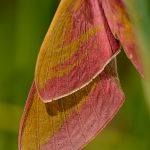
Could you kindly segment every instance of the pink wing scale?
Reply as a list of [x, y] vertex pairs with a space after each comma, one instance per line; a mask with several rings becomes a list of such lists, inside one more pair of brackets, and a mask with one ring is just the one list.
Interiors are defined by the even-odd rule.
[[[53, 66], [48, 65], [45, 76], [41, 75], [41, 70], [38, 70], [38, 76], [32, 86], [25, 108], [20, 126], [19, 137], [19, 150], [23, 149], [23, 146], [28, 147], [27, 149], [37, 149], [46, 150], [50, 149], [55, 150], [63, 149], [68, 150], [72, 149], [73, 150], [80, 149], [94, 138], [109, 122], [115, 115], [121, 106], [124, 100], [124, 95], [119, 85], [119, 84], [116, 72], [115, 64], [111, 62], [105, 69], [105, 67], [116, 54], [118, 53], [120, 45], [111, 32], [112, 28], [112, 25], [109, 26], [106, 18], [101, 5], [102, 1], [94, 0], [83, 0], [79, 8], [73, 11], [71, 5], [68, 10], [72, 16], [72, 27], [69, 36], [60, 43], [58, 44], [58, 48], [68, 46], [82, 36], [90, 36], [84, 39], [83, 37], [78, 41], [77, 48], [74, 54], [69, 57], [68, 59]], [[60, 75], [59, 73], [53, 77], [47, 78], [49, 74], [53, 74], [55, 72], [62, 72], [66, 69], [67, 71]], [[38, 82], [42, 79], [46, 81], [43, 87], [40, 87]], [[52, 99], [57, 99], [57, 101], [52, 102]], [[48, 58], [45, 53], [49, 53], [45, 51], [44, 55]], [[43, 63], [38, 66], [42, 67]], [[88, 31], [91, 35], [87, 35]], [[54, 120], [56, 124], [52, 124]], [[91, 86], [90, 90], [87, 89]], [[29, 135], [31, 139], [28, 139]]]
[[[79, 45], [74, 55], [64, 62], [59, 64], [56, 66], [48, 69], [48, 71], [51, 75], [51, 72], [59, 72], [63, 70], [68, 68], [68, 71], [61, 76], [55, 76], [51, 78], [46, 78], [46, 82], [44, 86], [40, 90], [37, 82], [37, 89], [43, 101], [46, 102], [51, 101], [51, 99], [57, 99], [65, 96], [74, 92], [80, 88], [86, 85], [95, 76], [103, 70], [105, 66], [116, 53], [118, 53], [119, 45], [118, 41], [114, 38], [110, 30], [100, 4], [96, 0], [90, 1], [92, 0], [88, 0], [84, 1], [78, 10], [74, 12], [70, 12], [72, 15], [73, 26], [71, 32], [70, 38], [74, 39], [74, 36], [78, 36], [82, 34], [87, 34], [88, 30], [92, 29], [93, 31], [96, 30], [96, 33], [89, 37], [83, 42], [79, 41]], [[69, 44], [70, 40], [68, 37], [69, 42], [65, 41], [65, 43]], [[77, 15], [79, 18], [77, 19]], [[88, 18], [88, 16], [92, 16]], [[44, 78], [46, 77], [41, 77]]]
[[[43, 146], [42, 150], [44, 150], [49, 147], [53, 144], [53, 140], [57, 141], [57, 145], [58, 149], [63, 149], [68, 150], [72, 149], [74, 150], [79, 149], [85, 145], [95, 137], [108, 123], [114, 116], [118, 111], [120, 107], [121, 107], [124, 100], [124, 96], [122, 92], [119, 88], [115, 81], [109, 76], [108, 76], [104, 73], [101, 74], [102, 81], [98, 84], [94, 90], [90, 92], [87, 99], [85, 104], [80, 109], [79, 114], [78, 116], [77, 112], [73, 112], [69, 118], [63, 126], [49, 141], [45, 146]], [[68, 133], [69, 131], [70, 139], [68, 139], [67, 131]], [[82, 129], [79, 124], [82, 122]], [[67, 130], [68, 127], [68, 132]]]
[[112, 32], [119, 40], [121, 43], [127, 56], [131, 61], [135, 67], [139, 72], [142, 75], [144, 75], [143, 65], [141, 59], [139, 51], [139, 46], [137, 42], [138, 40], [134, 30], [134, 27], [128, 15], [126, 6], [124, 4], [123, 0], [102, 0], [102, 5], [107, 19]]

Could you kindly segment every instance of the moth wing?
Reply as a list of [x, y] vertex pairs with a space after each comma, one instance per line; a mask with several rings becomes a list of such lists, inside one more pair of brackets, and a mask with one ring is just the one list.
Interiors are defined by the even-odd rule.
[[143, 66], [141, 60], [140, 54], [138, 48], [139, 50], [138, 40], [136, 34], [134, 30], [134, 26], [133, 25], [130, 17], [128, 16], [127, 9], [122, 0], [103, 0], [102, 3], [103, 8], [107, 19], [112, 32], [113, 32], [114, 36], [116, 36], [120, 41], [128, 58], [129, 58], [135, 67], [141, 75], [144, 75]]
[[121, 106], [124, 100], [124, 95], [120, 87], [116, 71], [115, 63], [113, 62], [107, 66], [103, 72], [94, 79], [91, 83], [80, 90], [68, 96], [55, 101], [49, 103], [45, 103], [39, 98], [36, 90], [35, 83], [33, 85], [30, 92], [22, 118], [19, 135], [19, 150], [45, 150], [49, 149], [54, 150], [59, 150], [63, 149], [65, 150], [69, 149], [75, 150], [80, 149], [92, 140], [110, 121], [115, 115]]
[[35, 82], [37, 90], [41, 98], [45, 102], [49, 102], [53, 100], [61, 98], [74, 92], [88, 84], [94, 78], [100, 73], [108, 63], [118, 52], [119, 46], [118, 42], [114, 38], [110, 30], [105, 17], [100, 3], [96, 0], [62, 0], [59, 6], [55, 16], [50, 26], [40, 50], [38, 57], [36, 68], [35, 77]]

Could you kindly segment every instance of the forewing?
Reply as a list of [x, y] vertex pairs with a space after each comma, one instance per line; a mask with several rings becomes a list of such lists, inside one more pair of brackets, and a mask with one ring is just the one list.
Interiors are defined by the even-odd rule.
[[62, 0], [54, 18], [50, 26], [41, 48], [40, 51], [37, 62], [35, 76], [35, 82], [37, 90], [41, 98], [45, 102], [49, 102], [56, 99], [63, 97], [72, 93], [83, 87], [87, 84], [101, 72], [111, 59], [113, 57], [118, 53], [119, 45], [117, 41], [113, 36], [110, 30], [105, 17], [100, 3], [96, 0]]
[[139, 52], [138, 40], [136, 34], [134, 30], [134, 25], [133, 25], [130, 17], [128, 16], [127, 9], [124, 4], [123, 1], [124, 0], [99, 0], [102, 1], [102, 6], [112, 32], [113, 32], [114, 36], [119, 39], [123, 47], [128, 58], [129, 58], [141, 75], [143, 75], [144, 74], [143, 67], [141, 60], [141, 58]]

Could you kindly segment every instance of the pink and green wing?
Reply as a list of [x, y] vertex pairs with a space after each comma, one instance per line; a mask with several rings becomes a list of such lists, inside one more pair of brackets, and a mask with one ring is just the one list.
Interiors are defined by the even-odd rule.
[[45, 102], [49, 102], [53, 100], [61, 98], [73, 93], [86, 85], [101, 72], [111, 59], [117, 55], [119, 49], [119, 45], [118, 41], [114, 38], [111, 32], [106, 19], [102, 8], [100, 3], [96, 0], [62, 0], [50, 27], [45, 38], [40, 51], [38, 58], [36, 67], [35, 80], [35, 84], [38, 92], [41, 98]]
[[127, 9], [125, 5], [123, 0], [99, 0], [102, 2], [102, 6], [106, 17], [108, 21], [109, 27], [110, 25], [111, 30], [114, 35], [121, 43], [128, 58], [129, 58], [141, 75], [144, 75], [143, 66], [141, 60], [140, 54], [139, 53], [139, 49], [138, 40], [136, 34], [134, 30], [134, 26], [132, 22], [130, 17], [128, 16]]
[[73, 150], [80, 149], [89, 142], [104, 128], [117, 112], [121, 106], [124, 100], [124, 95], [120, 87], [117, 74], [115, 61], [112, 61], [109, 65], [110, 60], [117, 55], [120, 46], [118, 42], [114, 37], [108, 25], [101, 3], [97, 0], [62, 0], [42, 45], [37, 62], [35, 76], [35, 80], [31, 88], [20, 126], [19, 139], [19, 150], [49, 150], [47, 149], [58, 150], [62, 149], [67, 150]]
[[19, 141], [19, 149], [22, 150], [49, 150], [47, 149], [56, 150], [75, 150], [80, 149], [93, 139], [109, 122], [114, 116], [117, 112], [121, 106], [124, 100], [124, 95], [119, 85], [118, 79], [115, 68], [116, 67], [114, 62], [113, 62], [107, 66], [104, 71], [93, 80], [86, 86], [80, 90], [68, 96], [54, 101], [49, 103], [43, 103], [39, 97], [36, 90], [35, 83], [33, 83], [26, 105], [22, 119], [20, 128]]

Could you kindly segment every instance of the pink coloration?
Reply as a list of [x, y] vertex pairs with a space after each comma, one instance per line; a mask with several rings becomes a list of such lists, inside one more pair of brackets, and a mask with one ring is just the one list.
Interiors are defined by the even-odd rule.
[[26, 104], [24, 108], [24, 112], [23, 112], [20, 124], [19, 132], [18, 139], [18, 149], [21, 150], [22, 150], [22, 143], [21, 145], [22, 141], [21, 143], [22, 138], [23, 130], [25, 126], [25, 118], [28, 116], [26, 116], [30, 107], [32, 103], [33, 97], [36, 91], [35, 82], [33, 82], [29, 93], [28, 98], [26, 102]]
[[[114, 116], [117, 112], [121, 106], [124, 98], [122, 91], [121, 91], [113, 78], [105, 72], [104, 72], [99, 76], [102, 80], [95, 88], [95, 89], [88, 94], [88, 97], [85, 104], [80, 108], [79, 112], [73, 112], [69, 118], [59, 131], [57, 132], [41, 150], [47, 150], [51, 147], [55, 147], [56, 149], [69, 150], [75, 150], [80, 149], [95, 137], [108, 123]], [[56, 145], [54, 146], [54, 141], [56, 141]], [[65, 107], [66, 103], [64, 106]]]
[[[106, 68], [98, 77], [80, 91], [76, 92], [68, 97], [72, 99], [65, 98], [67, 99], [61, 99], [57, 100], [57, 107], [54, 109], [51, 103], [44, 104], [39, 98], [34, 95], [37, 95], [35, 84], [33, 83], [26, 105], [21, 124], [20, 128], [19, 139], [19, 150], [27, 149], [38, 150], [36, 149], [45, 150], [61, 150], [59, 149], [66, 150], [71, 150], [69, 149], [75, 150], [80, 149], [93, 139], [111, 120], [115, 115], [121, 106], [124, 100], [124, 94], [120, 88], [115, 70], [115, 63], [110, 63]], [[61, 123], [61, 126], [57, 130], [53, 130], [52, 135], [48, 135], [43, 133], [49, 133], [48, 128], [49, 130], [53, 129], [51, 122], [51, 120], [55, 115], [59, 115], [62, 110], [66, 119], [63, 122], [62, 117], [57, 118], [57, 123]], [[56, 114], [50, 113], [53, 109], [57, 112]], [[68, 109], [74, 110], [70, 113], [69, 113]], [[49, 105], [46, 110], [44, 109], [47, 105]], [[41, 144], [42, 143], [43, 140], [45, 144]], [[74, 106], [74, 109], [70, 108]], [[27, 125], [30, 128], [26, 128]], [[27, 140], [30, 143], [26, 143]], [[56, 124], [52, 125], [57, 126]], [[40, 107], [42, 106], [42, 110]], [[45, 120], [49, 120], [48, 122]]]
[[[79, 41], [77, 49], [75, 53], [67, 60], [53, 67], [48, 68], [48, 74], [58, 73], [65, 69], [67, 71], [63, 75], [59, 76], [59, 75], [53, 76], [55, 77], [47, 78], [46, 72], [43, 77], [39, 72], [38, 76], [42, 78], [36, 81], [36, 85], [38, 92], [40, 96], [44, 102], [49, 102], [53, 99], [57, 99], [63, 97], [76, 91], [80, 88], [83, 87], [100, 73], [102, 72], [104, 68], [109, 62], [118, 52], [120, 46], [118, 42], [113, 36], [111, 32], [107, 22], [100, 4], [99, 4], [97, 0], [89, 0], [81, 2], [83, 3], [78, 10], [74, 12], [69, 11], [72, 15], [73, 26], [68, 38], [66, 34], [65, 42], [62, 43], [64, 47], [72, 42], [74, 40], [79, 38], [79, 35], [82, 36], [82, 34], [87, 34], [87, 41]], [[90, 29], [92, 33], [96, 29], [96, 33], [93, 35], [88, 37], [88, 33]], [[39, 86], [40, 80], [44, 80], [45, 82], [44, 86], [42, 87]], [[42, 68], [42, 63], [41, 66]]]
[[[90, 48], [90, 44], [91, 43], [95, 44], [94, 43], [94, 40], [99, 40], [95, 38], [93, 38], [93, 42], [85, 43], [87, 44], [85, 45], [87, 52], [89, 50], [89, 52], [89, 54], [81, 61], [80, 66], [81, 67], [77, 66], [73, 67], [69, 74], [66, 75], [61, 77], [53, 78], [50, 80], [48, 80], [44, 88], [40, 91], [40, 95], [42, 95], [43, 101], [44, 101], [55, 98], [56, 97], [61, 96], [65, 93], [68, 93], [75, 90], [78, 87], [80, 87], [91, 80], [91, 77], [94, 77], [96, 72], [100, 73], [104, 68], [105, 66], [110, 60], [107, 59], [117, 55], [112, 53], [111, 48], [108, 52], [108, 55], [107, 53], [103, 53], [103, 49], [99, 49], [99, 52], [97, 52], [98, 48], [92, 48], [92, 44]], [[114, 45], [113, 44], [115, 50], [118, 50], [118, 46], [115, 42]], [[97, 58], [101, 58], [99, 59], [97, 61]], [[107, 48], [108, 47], [104, 48], [107, 49]], [[96, 46], [98, 47], [98, 45]]]
[[[39, 149], [42, 150], [75, 150], [80, 149], [93, 139], [111, 120], [119, 110], [124, 100], [124, 95], [119, 85], [115, 61], [108, 64], [118, 53], [121, 42], [127, 55], [136, 67], [139, 72], [143, 73], [142, 67], [137, 49], [137, 44], [132, 25], [126, 11], [123, 1], [119, 0], [75, 0], [77, 1], [71, 0], [70, 1], [64, 0], [60, 9], [63, 14], [57, 14], [52, 27], [47, 34], [46, 39], [40, 52], [37, 65], [35, 81], [32, 86], [25, 108], [22, 119], [19, 134], [19, 150], [26, 150], [30, 149], [35, 150]], [[115, 35], [120, 41], [120, 43], [115, 39]], [[54, 45], [49, 42], [56, 42]]]
[[141, 75], [144, 75], [143, 65], [142, 64], [140, 55], [138, 49], [139, 49], [137, 41], [139, 41], [138, 40], [134, 31], [133, 25], [132, 22], [129, 17], [127, 11], [127, 9], [124, 4], [122, 0], [102, 0], [102, 6], [104, 10], [106, 17], [112, 32], [115, 35], [113, 36], [117, 36], [123, 47], [127, 56], [132, 62]]

